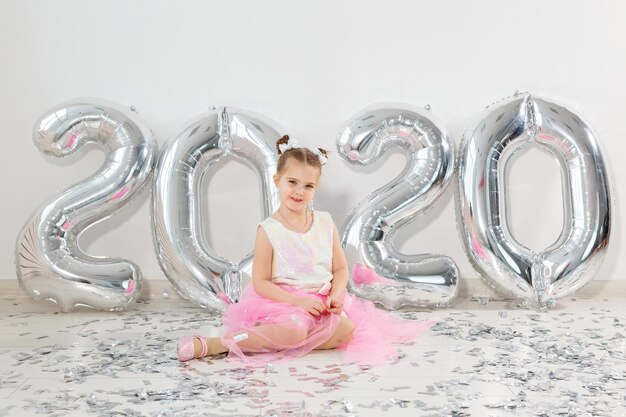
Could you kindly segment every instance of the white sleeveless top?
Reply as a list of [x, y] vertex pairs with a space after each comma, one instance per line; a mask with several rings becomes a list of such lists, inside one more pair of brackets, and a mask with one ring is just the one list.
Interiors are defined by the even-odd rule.
[[313, 211], [313, 223], [307, 232], [301, 233], [290, 230], [277, 220], [271, 217], [260, 223], [266, 233], [273, 248], [272, 273], [272, 282], [279, 284], [286, 284], [295, 286], [308, 291], [317, 291], [327, 287], [332, 278], [333, 228], [334, 224], [328, 212]]

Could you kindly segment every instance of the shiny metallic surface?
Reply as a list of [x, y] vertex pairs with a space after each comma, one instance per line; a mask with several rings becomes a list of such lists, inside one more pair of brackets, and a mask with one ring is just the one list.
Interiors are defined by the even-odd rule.
[[97, 99], [79, 99], [57, 107], [43, 116], [34, 126], [34, 142], [41, 152], [54, 157], [65, 157], [79, 150], [83, 145], [92, 142], [105, 149], [105, 160], [103, 166], [91, 176], [65, 189], [44, 203], [36, 211], [19, 234], [16, 247], [16, 268], [20, 285], [35, 300], [50, 300], [58, 304], [62, 311], [67, 312], [80, 305], [103, 310], [121, 310], [137, 299], [141, 290], [141, 274], [138, 266], [127, 260], [108, 257], [94, 257], [83, 252], [78, 244], [82, 231], [116, 213], [132, 199], [142, 187], [149, 184], [156, 156], [156, 142], [147, 124], [130, 108]]
[[441, 306], [448, 304], [456, 294], [459, 274], [457, 266], [452, 259], [443, 255], [433, 254], [406, 255], [398, 252], [393, 246], [393, 236], [397, 230], [431, 208], [444, 191], [454, 173], [454, 145], [446, 131], [440, 123], [433, 120], [429, 112], [406, 105], [376, 105], [365, 109], [349, 120], [342, 129], [337, 140], [338, 152], [347, 163], [355, 165], [368, 165], [379, 159], [391, 147], [400, 147], [406, 155], [407, 163], [401, 174], [389, 183], [372, 193], [358, 205], [345, 222], [341, 238], [349, 266], [353, 271], [356, 264], [363, 264], [384, 278], [375, 282], [355, 283], [352, 277], [348, 288], [359, 296], [380, 304], [389, 310], [402, 307]]
[[235, 158], [248, 164], [258, 176], [261, 199], [261, 210], [263, 218], [270, 216], [279, 205], [279, 198], [272, 177], [276, 169], [276, 153], [272, 145], [283, 134], [273, 124], [260, 116], [230, 108], [223, 108], [195, 118], [180, 132], [175, 134], [162, 149], [158, 162], [153, 192], [152, 211], [154, 237], [157, 255], [161, 268], [170, 282], [183, 297], [200, 306], [216, 312], [222, 312], [228, 302], [237, 302], [242, 290], [242, 283], [251, 277], [252, 252], [237, 262], [218, 255], [210, 245], [205, 235], [207, 209], [202, 202], [203, 178], [210, 168], [222, 158]]
[[[596, 138], [588, 125], [567, 108], [524, 93], [488, 107], [477, 126], [465, 135], [462, 145], [459, 169], [459, 189], [457, 205], [457, 219], [466, 251], [474, 266], [488, 283], [506, 294], [543, 307], [553, 306], [555, 300], [572, 293], [588, 283], [603, 262], [608, 244], [611, 220], [610, 194], [606, 166]], [[537, 146], [554, 157], [560, 169], [563, 187], [564, 217], [563, 227], [557, 240], [543, 251], [534, 252], [520, 244], [511, 233], [507, 217], [506, 165], [513, 154], [526, 146]]]

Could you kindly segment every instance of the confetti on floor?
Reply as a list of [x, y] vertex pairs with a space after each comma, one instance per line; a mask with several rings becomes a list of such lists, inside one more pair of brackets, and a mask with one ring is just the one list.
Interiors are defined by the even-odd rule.
[[221, 319], [180, 299], [165, 296], [150, 302], [141, 301], [124, 312], [111, 313], [82, 309], [69, 314], [59, 313], [53, 304], [5, 297], [0, 299], [0, 417], [31, 415], [68, 416], [305, 416], [456, 416], [626, 416], [626, 310], [623, 297], [596, 299], [563, 299], [553, 310], [543, 311], [482, 297], [460, 301], [446, 309], [394, 313], [413, 320], [441, 318], [435, 326], [412, 343], [398, 346], [398, 354], [382, 366], [373, 367], [344, 362], [341, 351], [320, 351], [288, 363], [253, 368], [218, 357], [179, 363], [174, 355], [177, 337], [193, 334], [219, 335]]

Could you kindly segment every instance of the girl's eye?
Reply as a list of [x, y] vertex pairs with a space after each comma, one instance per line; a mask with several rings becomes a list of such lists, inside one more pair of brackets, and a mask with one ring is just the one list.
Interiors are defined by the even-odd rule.
[[306, 188], [311, 189], [315, 188], [314, 187], [313, 185], [307, 185]]
[[295, 185], [296, 183], [296, 181], [294, 180], [289, 180], [289, 183]]

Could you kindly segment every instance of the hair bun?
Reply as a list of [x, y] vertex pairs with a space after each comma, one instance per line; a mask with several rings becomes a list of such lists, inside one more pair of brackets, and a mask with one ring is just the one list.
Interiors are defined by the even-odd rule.
[[279, 155], [282, 154], [279, 145], [288, 143], [289, 139], [289, 135], [285, 135], [283, 136], [277, 140], [276, 144], [276, 148]]

